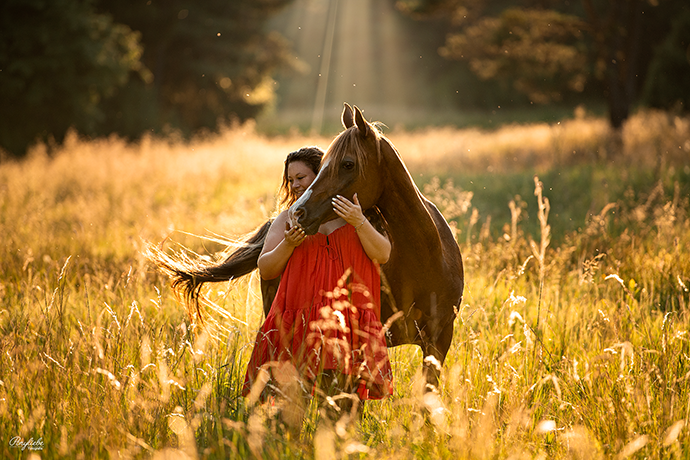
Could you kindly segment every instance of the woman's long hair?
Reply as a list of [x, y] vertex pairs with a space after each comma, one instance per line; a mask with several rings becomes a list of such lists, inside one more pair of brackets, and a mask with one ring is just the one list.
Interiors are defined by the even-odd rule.
[[[177, 254], [170, 254], [163, 250], [162, 245], [148, 244], [144, 254], [162, 273], [170, 276], [172, 289], [185, 304], [191, 319], [194, 315], [203, 323], [202, 309], [200, 304], [201, 288], [206, 282], [225, 282], [239, 278], [255, 270], [272, 220], [270, 219], [253, 232], [238, 241], [228, 242], [227, 248], [211, 257], [192, 257], [184, 251]], [[317, 147], [306, 147], [288, 154], [285, 161], [282, 183], [278, 193], [279, 210], [286, 209], [297, 200], [289, 184], [287, 170], [290, 163], [301, 160], [317, 174], [320, 168], [323, 151]], [[261, 286], [264, 294], [272, 291]], [[266, 310], [266, 299], [264, 299], [264, 310]]]

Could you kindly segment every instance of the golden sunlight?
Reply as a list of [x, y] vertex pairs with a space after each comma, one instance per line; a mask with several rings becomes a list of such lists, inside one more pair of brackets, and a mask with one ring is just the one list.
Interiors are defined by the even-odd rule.
[[311, 132], [320, 133], [324, 123], [324, 116], [332, 118], [339, 114], [344, 100], [364, 107], [378, 118], [384, 119], [383, 113], [394, 114], [411, 107], [415, 98], [410, 88], [417, 62], [421, 57], [408, 42], [402, 24], [403, 18], [391, 3], [369, 0], [328, 1], [296, 0], [278, 19], [283, 34], [292, 42], [296, 54], [295, 58], [303, 63], [303, 74], [284, 79], [281, 83], [284, 87], [283, 96], [280, 102], [283, 111], [311, 111]]

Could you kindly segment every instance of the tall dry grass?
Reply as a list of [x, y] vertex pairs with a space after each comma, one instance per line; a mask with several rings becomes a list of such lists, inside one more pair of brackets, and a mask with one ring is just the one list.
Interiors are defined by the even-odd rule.
[[[220, 249], [217, 243], [185, 234], [235, 236], [252, 230], [272, 212], [284, 154], [308, 143], [326, 147], [330, 138], [262, 137], [249, 126], [187, 143], [149, 139], [132, 146], [115, 139], [84, 141], [73, 135], [53, 158], [38, 148], [25, 161], [0, 164], [0, 299], [0, 455], [4, 458], [350, 458], [687, 458], [690, 451], [690, 346], [689, 342], [690, 228], [688, 196], [690, 180], [690, 131], [688, 120], [658, 113], [635, 115], [621, 135], [622, 150], [610, 166], [610, 140], [602, 120], [581, 118], [555, 125], [513, 126], [494, 131], [435, 129], [421, 133], [390, 133], [414, 177], [451, 220], [465, 257], [467, 285], [451, 349], [443, 369], [439, 393], [423, 394], [420, 351], [413, 346], [390, 349], [397, 387], [392, 399], [366, 403], [361, 421], [349, 425], [320, 423], [316, 406], [310, 407], [300, 435], [289, 432], [272, 405], [249, 405], [239, 394], [246, 364], [262, 314], [256, 275], [238, 283], [214, 286], [205, 293], [218, 308], [210, 312], [215, 325], [207, 331], [191, 323], [160, 275], [149, 268], [141, 253], [142, 241], [163, 241], [174, 251], [179, 243], [203, 255]], [[648, 188], [598, 194], [578, 231], [566, 231], [553, 225], [554, 185], [543, 181], [553, 169], [577, 170], [585, 161], [588, 173], [611, 184], [645, 168], [655, 171]], [[504, 200], [510, 219], [491, 225], [487, 213], [461, 185], [489, 171], [500, 182], [503, 171], [525, 171], [524, 179], [535, 195]]]

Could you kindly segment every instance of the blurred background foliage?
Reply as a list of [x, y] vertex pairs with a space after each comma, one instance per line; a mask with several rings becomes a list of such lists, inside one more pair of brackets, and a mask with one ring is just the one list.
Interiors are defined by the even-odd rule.
[[[145, 133], [191, 135], [221, 129], [224, 125], [256, 119], [265, 132], [293, 129], [323, 133], [339, 129], [337, 120], [343, 100], [357, 104], [394, 126], [489, 124], [550, 114], [554, 121], [580, 104], [607, 116], [611, 126], [617, 130], [639, 105], [685, 112], [690, 101], [690, 7], [686, 0], [503, 0], [499, 1], [477, 0], [202, 0], [1, 0], [0, 11], [0, 147], [11, 156], [22, 156], [36, 139], [55, 145], [61, 143], [70, 128], [90, 138], [114, 134], [133, 140]], [[403, 114], [416, 113], [416, 119], [403, 118]]]

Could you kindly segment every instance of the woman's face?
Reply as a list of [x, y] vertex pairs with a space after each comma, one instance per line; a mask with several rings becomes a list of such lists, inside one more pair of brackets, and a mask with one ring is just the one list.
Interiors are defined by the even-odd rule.
[[301, 161], [293, 161], [287, 165], [287, 173], [288, 183], [292, 192], [298, 199], [314, 180], [316, 175], [307, 164]]

